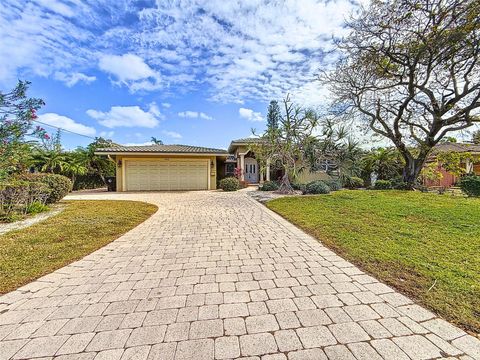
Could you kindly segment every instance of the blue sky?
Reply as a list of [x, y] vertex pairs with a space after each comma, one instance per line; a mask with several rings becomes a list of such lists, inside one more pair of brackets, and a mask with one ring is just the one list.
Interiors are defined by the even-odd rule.
[[[160, 0], [111, 1], [49, 0], [3, 0], [0, 12], [0, 88], [5, 91], [14, 86], [17, 79], [32, 80], [31, 95], [43, 98], [47, 104], [39, 113], [40, 121], [89, 136], [104, 136], [122, 144], [145, 144], [154, 136], [166, 142], [225, 148], [232, 139], [249, 136], [252, 128], [264, 130], [266, 109], [271, 99], [280, 99], [289, 92], [296, 102], [310, 106], [321, 106], [327, 93], [314, 78], [320, 68], [331, 65], [335, 58], [331, 51], [333, 38], [344, 35], [343, 21], [358, 7], [354, 1], [329, 1], [301, 0], [296, 1]], [[89, 144], [89, 138], [63, 133], [62, 143], [68, 148]]]

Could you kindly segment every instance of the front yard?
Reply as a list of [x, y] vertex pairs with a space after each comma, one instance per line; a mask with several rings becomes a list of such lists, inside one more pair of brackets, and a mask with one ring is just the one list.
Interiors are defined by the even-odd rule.
[[339, 191], [328, 195], [279, 198], [268, 202], [267, 206], [317, 238], [325, 245], [379, 279], [405, 293], [449, 320], [476, 333], [480, 333], [480, 200], [413, 192], [391, 191]]
[[9, 232], [0, 236], [0, 294], [5, 293], [83, 257], [107, 244], [142, 222], [156, 212], [157, 206], [141, 202], [125, 201], [71, 201], [65, 203], [66, 209], [59, 214], [39, 223], [24, 229]]

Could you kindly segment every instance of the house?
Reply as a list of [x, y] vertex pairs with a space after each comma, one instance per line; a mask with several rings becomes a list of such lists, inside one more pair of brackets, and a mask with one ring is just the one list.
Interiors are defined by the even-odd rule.
[[[461, 165], [465, 170], [465, 173], [473, 173], [480, 176], [480, 144], [466, 143], [457, 143], [447, 142], [439, 144], [433, 149], [432, 154], [427, 161], [427, 164], [431, 163], [436, 160], [436, 155], [440, 152], [446, 152], [467, 153], [471, 154], [471, 158], [467, 158]], [[441, 175], [441, 179], [436, 180], [424, 179], [424, 185], [428, 187], [450, 187], [456, 184], [459, 179], [455, 175], [448, 172], [439, 164], [437, 170]]]
[[[235, 175], [235, 169], [243, 169], [239, 172], [239, 180], [249, 184], [255, 184], [280, 178], [282, 174], [277, 170], [271, 172], [269, 163], [265, 169], [261, 169], [251, 148], [260, 139], [249, 138], [233, 140], [227, 150], [185, 145], [169, 145], [119, 146], [97, 149], [96, 154], [107, 156], [116, 162], [116, 191], [126, 191], [211, 190], [216, 189], [218, 181], [222, 178]], [[330, 178], [323, 172], [304, 174], [306, 180], [311, 180]]]

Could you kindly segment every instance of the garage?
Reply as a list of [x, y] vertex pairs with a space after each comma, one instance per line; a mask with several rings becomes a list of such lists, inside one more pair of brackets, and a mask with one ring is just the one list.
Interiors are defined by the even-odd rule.
[[204, 159], [153, 159], [143, 160], [129, 159], [124, 161], [125, 170], [125, 191], [158, 191], [205, 190], [209, 189], [209, 161]]

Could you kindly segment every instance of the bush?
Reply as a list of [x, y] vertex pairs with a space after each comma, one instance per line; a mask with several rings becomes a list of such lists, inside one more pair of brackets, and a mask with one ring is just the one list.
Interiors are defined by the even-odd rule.
[[480, 197], [480, 176], [474, 175], [469, 175], [462, 177], [459, 183], [460, 188], [461, 188], [464, 193], [471, 197]]
[[278, 190], [279, 186], [277, 182], [271, 181], [267, 181], [263, 183], [262, 186], [260, 186], [259, 190], [264, 191], [273, 191]]
[[323, 180], [324, 183], [329, 187], [331, 191], [337, 191], [341, 189], [342, 187], [342, 185], [340, 181], [336, 179], [332, 179], [330, 180]]
[[345, 186], [350, 189], [356, 189], [364, 187], [364, 181], [362, 178], [356, 177], [349, 177], [348, 180], [346, 180]]
[[75, 177], [75, 181], [73, 185], [73, 190], [93, 189], [106, 187], [105, 183], [104, 182], [100, 176], [96, 174], [88, 174], [84, 175], [78, 175]]
[[240, 189], [240, 183], [238, 179], [234, 177], [229, 177], [222, 179], [219, 183], [219, 188], [225, 191], [236, 191]]
[[306, 186], [306, 193], [309, 194], [326, 194], [330, 193], [330, 189], [328, 185], [324, 182], [319, 180], [308, 183]]
[[50, 191], [46, 185], [39, 183], [35, 183], [19, 180], [11, 180], [10, 182], [0, 183], [0, 218], [4, 221], [11, 221], [19, 219], [23, 215], [33, 213], [37, 213], [45, 210], [45, 203]]
[[301, 191], [303, 193], [307, 192], [306, 191], [306, 184], [300, 183], [292, 183], [291, 185], [294, 190]]
[[374, 185], [373, 188], [376, 190], [385, 190], [392, 189], [392, 185], [391, 181], [387, 180], [377, 180]]
[[70, 179], [64, 176], [55, 174], [45, 174], [40, 181], [48, 186], [50, 191], [49, 195], [46, 201], [47, 204], [55, 203], [59, 201], [69, 193], [72, 189], [72, 183]]

